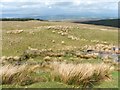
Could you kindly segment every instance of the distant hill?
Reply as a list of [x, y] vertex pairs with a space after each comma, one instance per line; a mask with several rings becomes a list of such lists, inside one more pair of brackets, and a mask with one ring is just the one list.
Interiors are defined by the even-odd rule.
[[0, 18], [0, 21], [27, 21], [34, 20], [43, 21], [45, 20], [40, 19], [28, 18]]
[[119, 27], [120, 29], [120, 19], [106, 19], [102, 20], [92, 20], [88, 21], [90, 20], [86, 21], [73, 21], [74, 23], [78, 23], [89, 24], [100, 25], [114, 27]]

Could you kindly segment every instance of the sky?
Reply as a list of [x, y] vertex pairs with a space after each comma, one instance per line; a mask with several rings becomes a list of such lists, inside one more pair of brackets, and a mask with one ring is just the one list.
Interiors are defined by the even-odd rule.
[[85, 16], [98, 17], [96, 16], [109, 17], [118, 17], [118, 4], [119, 0], [1, 0], [0, 3], [0, 13], [2, 13], [3, 18], [6, 14], [6, 17], [12, 17], [16, 15], [29, 16], [44, 16], [61, 15], [80, 15], [84, 17]]

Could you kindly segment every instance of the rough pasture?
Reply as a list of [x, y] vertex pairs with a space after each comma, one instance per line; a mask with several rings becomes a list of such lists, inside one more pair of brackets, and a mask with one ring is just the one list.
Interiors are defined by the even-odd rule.
[[[103, 65], [102, 62], [105, 65], [110, 65], [114, 68], [110, 75], [112, 75], [109, 81], [102, 81], [105, 82], [94, 86], [95, 87], [117, 87], [118, 85], [117, 81], [118, 77], [117, 73], [119, 72], [117, 56], [120, 54], [118, 46], [118, 34], [117, 28], [93, 25], [81, 24], [72, 23], [68, 22], [58, 22], [36, 21], [26, 21], [24, 22], [18, 21], [11, 22], [13, 21], [6, 22], [8, 21], [3, 21], [2, 34], [2, 42], [3, 40], [2, 47], [2, 56], [0, 59], [0, 63], [5, 66], [2, 68], [8, 67], [10, 64], [10, 71], [13, 67], [15, 69], [27, 64], [28, 66], [32, 64], [34, 65], [34, 64], [38, 66], [37, 70], [34, 74], [33, 72], [34, 77], [39, 77], [40, 81], [35, 82], [31, 85], [25, 87], [35, 87], [41, 88], [40, 87], [46, 88], [45, 87], [53, 88], [57, 86], [62, 88], [63, 87], [78, 87], [81, 82], [79, 83], [74, 82], [73, 84], [69, 85], [69, 79], [63, 80], [63, 78], [65, 78], [66, 73], [64, 73], [60, 71], [58, 71], [60, 80], [53, 80], [53, 78], [51, 75], [55, 68], [51, 68], [52, 64], [50, 64], [54, 62], [61, 63], [57, 66], [60, 66], [64, 64], [65, 67], [75, 67], [71, 69], [77, 68], [76, 64], [77, 65], [85, 64], [87, 67], [86, 63], [90, 63], [88, 66], [91, 66], [89, 67], [96, 69], [90, 65], [94, 64], [99, 70], [103, 69], [102, 66], [98, 67], [99, 65]], [[14, 86], [13, 84], [9, 85], [2, 85], [5, 87], [24, 87], [24, 86], [17, 85], [16, 81]], [[86, 74], [85, 73], [89, 72], [86, 66], [86, 72], [80, 75]], [[78, 72], [82, 72], [83, 71], [78, 69], [77, 73]], [[63, 68], [59, 69], [63, 71]], [[33, 81], [35, 80], [32, 76]], [[103, 77], [104, 75], [104, 71], [103, 73]], [[69, 75], [72, 76], [72, 74]], [[81, 67], [82, 68], [85, 66]], [[77, 71], [72, 71], [75, 72]], [[91, 76], [92, 78], [92, 73]]]

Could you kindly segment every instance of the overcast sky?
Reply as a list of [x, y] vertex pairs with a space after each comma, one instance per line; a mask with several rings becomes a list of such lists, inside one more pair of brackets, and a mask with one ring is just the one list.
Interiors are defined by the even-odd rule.
[[92, 15], [90, 16], [99, 15], [104, 15], [116, 17], [118, 12], [118, 1], [120, 0], [1, 0], [0, 8], [2, 8], [2, 10], [0, 12], [1, 13], [4, 15], [5, 14], [15, 14], [32, 15], [36, 16], [38, 15], [42, 16], [43, 15], [67, 15], [65, 14], [70, 15], [81, 15], [79, 14], [88, 15]]

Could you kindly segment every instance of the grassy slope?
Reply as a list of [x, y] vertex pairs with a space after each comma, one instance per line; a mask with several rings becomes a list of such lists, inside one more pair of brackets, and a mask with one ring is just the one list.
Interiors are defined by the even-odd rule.
[[[67, 46], [72, 46], [81, 47], [87, 44], [88, 45], [93, 44], [95, 43], [91, 43], [90, 40], [95, 40], [104, 41], [108, 41], [106, 42], [117, 44], [117, 37], [118, 39], [117, 31], [112, 31], [116, 28], [110, 28], [111, 31], [109, 31], [105, 30], [105, 31], [99, 29], [106, 28], [108, 27], [99, 27], [91, 25], [85, 25], [77, 24], [79, 25], [69, 23], [55, 23], [45, 22], [46, 23], [40, 22], [3, 22], [3, 55], [19, 55], [29, 47], [27, 46], [31, 46], [31, 47], [40, 49], [49, 48], [59, 49], [63, 48]], [[71, 40], [69, 39], [65, 36], [61, 36], [56, 33], [52, 33], [52, 30], [45, 30], [44, 28], [36, 29], [34, 28], [36, 27], [43, 26], [47, 26], [57, 24], [59, 25], [63, 25], [62, 24], [69, 26], [73, 26], [74, 28], [69, 32], [74, 36], [76, 36], [80, 38], [80, 39], [85, 38], [87, 41], [80, 40], [80, 41]], [[21, 28], [26, 31], [22, 32], [24, 33], [18, 34], [7, 34], [5, 33], [9, 30], [14, 30], [21, 29]], [[34, 31], [34, 36], [28, 33], [32, 31]], [[65, 44], [67, 45], [63, 45], [62, 46], [61, 41], [65, 41]], [[55, 43], [50, 42], [53, 40], [55, 40]], [[77, 27], [81, 28], [79, 29], [75, 28]], [[12, 45], [9, 45], [11, 41]], [[19, 26], [18, 28], [16, 27]], [[37, 24], [34, 24], [35, 23]]]
[[[22, 22], [18, 22], [14, 21], [16, 22], [3, 22], [3, 28], [2, 26], [3, 36], [3, 47], [2, 54], [8, 56], [12, 55], [13, 56], [17, 55], [21, 55], [28, 47], [29, 46], [33, 48], [43, 49], [47, 48], [51, 48], [55, 50], [65, 48], [68, 46], [76, 46], [77, 48], [81, 47], [85, 45], [89, 45], [94, 44], [92, 45], [96, 44], [89, 41], [92, 40], [106, 41], [111, 44], [117, 44], [118, 35], [117, 33], [117, 29], [115, 28], [113, 28], [101, 26], [92, 25], [78, 24], [66, 22], [46, 22], [34, 21]], [[46, 30], [44, 27], [35, 29], [37, 28], [35, 27], [46, 26], [52, 25], [71, 26], [74, 28], [70, 30], [70, 33], [71, 35], [79, 37], [81, 39], [83, 38], [87, 40], [87, 41], [80, 40], [80, 41], [71, 40], [66, 37], [67, 36], [62, 36], [56, 33], [52, 33], [52, 30]], [[32, 87], [32, 88], [36, 87], [41, 88], [52, 88], [73, 87], [62, 83], [49, 81], [47, 82], [43, 82], [37, 83], [27, 86], [28, 87]], [[97, 87], [117, 87], [118, 85], [117, 81], [118, 77], [117, 72], [114, 72], [112, 76], [113, 76], [114, 80], [110, 82], [105, 82], [100, 85], [96, 86]], [[18, 34], [6, 34], [7, 31], [12, 30], [19, 30], [23, 29], [24, 31], [25, 32]], [[21, 87], [19, 86], [9, 86], [4, 85], [4, 87]], [[35, 60], [39, 61], [43, 59], [41, 58], [36, 58]], [[95, 62], [99, 63], [99, 59], [98, 61], [92, 60], [94, 61], [90, 61], [91, 63]], [[63, 45], [62, 46], [61, 41], [65, 41], [65, 45]], [[34, 32], [34, 35], [28, 33], [32, 31]], [[62, 57], [64, 58], [68, 60], [70, 59], [67, 57]], [[50, 42], [55, 39], [55, 43]], [[10, 45], [10, 42], [12, 42], [12, 45]], [[83, 62], [88, 62], [88, 60], [87, 60]], [[78, 27], [80, 28], [77, 28]]]

